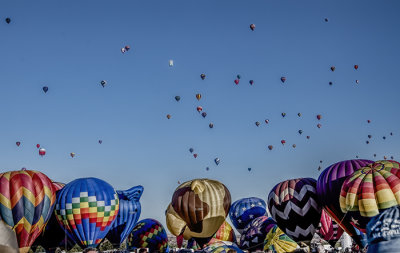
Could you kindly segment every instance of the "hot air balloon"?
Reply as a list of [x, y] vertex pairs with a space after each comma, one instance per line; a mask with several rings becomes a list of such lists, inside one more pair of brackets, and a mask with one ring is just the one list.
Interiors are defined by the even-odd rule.
[[130, 50], [130, 46], [128, 45], [127, 44], [124, 48], [127, 50], [125, 51], [129, 51]]
[[127, 190], [123, 191], [117, 191], [118, 196], [119, 200], [119, 209], [118, 214], [111, 228], [106, 237], [112, 244], [119, 247], [121, 243], [125, 240], [134, 228], [138, 220], [141, 213], [141, 206], [139, 201], [144, 189], [143, 186], [135, 186]]
[[44, 93], [47, 93], [48, 89], [48, 88], [49, 87], [45, 86], [41, 89], [43, 89]]
[[206, 77], [206, 75], [205, 74], [201, 74], [200, 76], [203, 81]]
[[126, 49], [124, 47], [120, 49], [122, 51], [120, 52], [124, 54], [126, 51]]
[[340, 194], [343, 183], [347, 177], [351, 175], [355, 171], [373, 162], [374, 161], [368, 160], [349, 160], [340, 162], [331, 165], [321, 172], [317, 182], [317, 192], [318, 198], [321, 204], [324, 209], [335, 222], [340, 226], [362, 247], [363, 243], [360, 239], [356, 231], [350, 222], [351, 220], [341, 211], [339, 199]]
[[387, 253], [396, 252], [400, 247], [400, 235], [398, 229], [400, 217], [400, 206], [396, 206], [385, 210], [378, 215], [371, 219], [367, 226], [368, 245], [369, 245], [367, 253], [376, 253], [374, 252]]
[[238, 74], [237, 77], [237, 79], [241, 80], [239, 79], [241, 79], [241, 75]]
[[215, 158], [214, 161], [216, 165], [219, 165], [220, 161], [220, 159], [219, 158]]
[[107, 82], [104, 80], [103, 79], [100, 83], [103, 88], [107, 85]]
[[214, 126], [213, 122], [212, 124], [211, 122], [209, 125], [209, 128], [213, 128]]
[[46, 150], [44, 148], [40, 148], [39, 151], [39, 155], [43, 157], [46, 153]]
[[196, 99], [199, 101], [201, 98], [202, 97], [201, 94], [196, 94]]
[[270, 144], [268, 147], [269, 150], [272, 150], [273, 148], [272, 144], [271, 146]]
[[286, 80], [286, 77], [281, 77], [281, 79], [280, 79], [283, 84]]
[[296, 144], [293, 144], [292, 147], [295, 148], [296, 148]]
[[265, 122], [267, 125], [269, 123], [269, 119], [266, 119]]
[[331, 66], [330, 68], [332, 72], [335, 71], [335, 66]]
[[76, 154], [73, 152], [71, 152], [70, 155], [72, 158], [75, 157]]
[[35, 240], [43, 230], [52, 213], [56, 199], [55, 191], [49, 178], [41, 172], [29, 170], [22, 170], [20, 171], [13, 171], [0, 173], [0, 191], [1, 199], [0, 218], [5, 224], [13, 229], [16, 234], [20, 252], [27, 253]]
[[298, 130], [298, 133], [301, 135], [303, 132], [303, 130]]
[[248, 171], [250, 172], [252, 170], [249, 166]]
[[281, 117], [285, 117], [286, 115], [286, 113], [284, 112], [280, 114], [283, 116]]
[[[70, 238], [72, 239], [82, 247], [96, 247], [108, 233], [118, 213], [119, 207], [119, 198], [113, 187], [106, 182], [96, 178], [80, 178], [69, 183], [58, 193], [55, 211], [57, 219]], [[73, 214], [81, 214], [79, 215], [71, 215]]]
[[333, 85], [333, 81], [332, 83], [330, 80], [329, 85]]
[[177, 188], [173, 195], [171, 203], [166, 212], [168, 228], [173, 235], [177, 236], [183, 233], [185, 239], [190, 239], [191, 237], [200, 238], [208, 238], [215, 234], [225, 220], [228, 213], [231, 202], [230, 194], [227, 188], [221, 183], [217, 181], [208, 179], [196, 179], [184, 183]]
[[269, 250], [275, 253], [295, 252], [299, 246], [298, 245], [295, 241], [294, 241], [288, 236], [275, 224], [274, 226], [270, 228], [265, 238], [264, 243], [264, 247], [263, 249], [265, 253]]
[[196, 108], [199, 113], [204, 109], [200, 106], [199, 106]]
[[261, 216], [252, 220], [244, 229], [241, 235], [240, 242], [240, 248], [244, 250], [248, 250], [249, 252], [262, 251], [263, 249], [263, 243], [266, 236], [270, 229], [276, 224], [274, 220], [265, 216]]
[[248, 198], [243, 198], [236, 201], [231, 205], [229, 212], [229, 216], [232, 224], [241, 235], [244, 228], [254, 219], [263, 216], [267, 213], [266, 207], [266, 203], [262, 199], [255, 197], [250, 197]]
[[130, 252], [137, 248], [149, 248], [149, 252], [155, 252], [168, 253], [169, 251], [168, 239], [167, 234], [164, 228], [160, 222], [154, 219], [146, 219], [139, 221], [132, 231], [127, 240], [127, 248]]
[[368, 138], [372, 138], [372, 135], [368, 135]]
[[371, 218], [386, 209], [400, 204], [400, 163], [393, 161], [377, 161], [357, 170], [346, 179], [342, 186], [339, 200], [340, 202], [341, 211], [351, 219], [353, 225], [360, 229], [361, 231], [365, 230], [366, 225]]
[[181, 97], [179, 96], [175, 96], [175, 99], [178, 103], [180, 101]]
[[260, 122], [256, 121], [255, 124], [257, 127], [260, 125]]
[[102, 140], [98, 140], [98, 143], [101, 144], [102, 144], [103, 141]]
[[326, 21], [324, 22], [328, 22], [329, 21], [328, 18], [323, 19]]
[[11, 21], [11, 20], [8, 16], [5, 20], [8, 25]]
[[316, 232], [320, 237], [326, 241], [333, 247], [340, 238], [343, 233], [343, 229], [334, 221], [332, 219], [327, 213], [324, 209], [322, 212], [319, 226]]
[[169, 67], [173, 67], [174, 63], [174, 61], [173, 60], [169, 60]]
[[170, 113], [169, 115], [168, 113], [166, 117], [168, 118], [166, 119], [168, 119], [172, 118], [171, 117]]
[[189, 149], [190, 153], [193, 153], [194, 149], [192, 148]]
[[375, 157], [376, 157], [376, 154], [372, 155]]
[[204, 119], [207, 115], [207, 113], [206, 112], [202, 112], [201, 114]]
[[303, 115], [300, 113], [297, 114], [299, 118], [300, 117]]
[[319, 123], [318, 125], [317, 123], [317, 127], [320, 128], [323, 126]]
[[209, 167], [206, 167], [206, 171], [209, 171]]
[[319, 114], [316, 116], [318, 120], [321, 120], [322, 116]]
[[268, 196], [268, 207], [272, 217], [283, 231], [296, 242], [307, 241], [311, 240], [319, 223], [321, 215], [321, 207], [318, 202], [316, 191], [317, 180], [310, 178], [301, 178], [297, 179], [287, 180], [277, 184], [270, 192]]
[[37, 144], [36, 147], [39, 148], [40, 148], [40, 144]]
[[250, 80], [249, 83], [251, 85], [253, 85], [254, 81], [252, 80]]
[[245, 253], [239, 248], [238, 248], [236, 244], [231, 242], [221, 241], [217, 241], [207, 246], [202, 250], [204, 253], [230, 253], [234, 252], [239, 253]]
[[382, 137], [385, 141], [386, 137], [385, 136]]
[[357, 83], [355, 84], [359, 84], [359, 80], [354, 81]]
[[354, 69], [357, 70], [358, 69], [358, 65], [354, 65]]
[[217, 231], [212, 237], [208, 238], [191, 238], [194, 239], [195, 243], [192, 243], [192, 247], [196, 246], [200, 249], [219, 241], [223, 241], [236, 243], [236, 236], [234, 231], [230, 224], [227, 222], [225, 220]]
[[391, 131], [390, 135], [393, 136], [393, 133]]
[[[65, 236], [66, 236], [64, 231], [59, 224], [56, 218], [56, 216], [54, 212], [52, 212], [49, 220], [43, 231], [37, 238], [34, 242], [32, 246], [32, 248], [39, 246], [39, 245], [49, 252], [55, 252], [56, 248], [60, 246], [61, 246], [62, 241], [66, 239]], [[52, 182], [52, 184], [53, 188], [57, 196], [57, 194], [65, 185], [65, 184], [58, 182]]]
[[367, 123], [371, 123], [371, 120], [367, 120]]
[[371, 143], [367, 140], [366, 143], [367, 144]]
[[255, 29], [255, 24], [251, 24], [250, 27], [250, 28], [253, 32]]
[[237, 86], [239, 83], [239, 79], [235, 79], [234, 82]]
[[307, 139], [310, 139], [310, 136], [306, 136]]
[[17, 141], [16, 144], [18, 147], [20, 146], [21, 142], [19, 141]]
[[281, 140], [281, 144], [283, 145], [287, 142], [285, 140]]
[[192, 155], [194, 156], [192, 157], [197, 158], [198, 154], [197, 155], [196, 153]]

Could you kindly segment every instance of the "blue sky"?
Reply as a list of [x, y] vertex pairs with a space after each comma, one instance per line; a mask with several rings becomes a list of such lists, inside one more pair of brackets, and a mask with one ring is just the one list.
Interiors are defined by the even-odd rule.
[[[67, 182], [80, 177], [97, 177], [107, 181], [117, 189], [124, 189], [140, 184], [144, 186], [141, 218], [155, 218], [165, 224], [164, 212], [179, 181], [205, 177], [220, 180], [229, 188], [233, 201], [243, 197], [257, 196], [265, 200], [271, 188], [282, 180], [300, 177], [318, 177], [319, 160], [324, 168], [335, 162], [356, 157], [372, 159], [375, 152], [380, 160], [385, 155], [399, 157], [399, 106], [398, 61], [400, 57], [399, 2], [394, 0], [382, 1], [353, 0], [327, 1], [186, 1], [7, 1], [0, 2], [0, 166], [2, 171], [25, 168], [40, 170], [56, 181]], [[42, 159], [35, 146], [37, 142], [48, 151]], [[208, 116], [204, 120], [195, 110], [199, 104]], [[119, 49], [129, 44], [132, 49], [123, 55]], [[196, 160], [188, 151], [192, 146], [198, 155]], [[239, 85], [233, 84], [237, 73], [242, 77]], [[368, 133], [373, 136], [369, 145], [365, 144]], [[99, 83], [104, 79], [109, 83], [104, 89]], [[213, 161], [218, 156], [222, 162], [217, 167]], [[253, 33], [249, 28], [251, 22], [257, 26]], [[8, 15], [12, 20], [10, 24], [3, 22]], [[174, 59], [174, 67], [167, 66], [170, 59]], [[42, 90], [43, 86], [50, 87], [46, 95]], [[199, 102], [195, 97], [196, 93], [203, 94]], [[200, 78], [201, 73], [208, 75], [203, 82]], [[288, 78], [283, 85], [280, 81], [281, 76]], [[73, 160], [69, 155], [70, 151], [77, 153]], [[180, 103], [174, 100], [175, 95], [181, 96]], [[318, 113], [323, 117], [319, 123], [316, 117]], [[280, 144], [281, 138], [286, 140], [285, 147]], [[214, 129], [207, 128], [210, 122], [214, 123]], [[21, 147], [15, 146], [15, 141], [21, 141]], [[268, 145], [274, 145], [272, 152], [267, 149]], [[331, 66], [337, 67], [334, 72], [329, 71]], [[256, 121], [262, 122], [259, 127], [254, 126]], [[353, 65], [358, 64], [360, 69], [354, 70]], [[253, 87], [247, 82], [254, 79]], [[321, 130], [315, 126], [322, 123]]]

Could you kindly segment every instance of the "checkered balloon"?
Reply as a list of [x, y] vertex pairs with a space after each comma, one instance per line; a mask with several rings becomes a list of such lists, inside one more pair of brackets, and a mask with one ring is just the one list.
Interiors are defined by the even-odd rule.
[[108, 232], [118, 213], [119, 207], [119, 201], [118, 196], [113, 187], [106, 182], [96, 178], [81, 178], [71, 182], [64, 187], [57, 196], [56, 208], [55, 209], [57, 219], [60, 224], [66, 231], [70, 238], [83, 247], [95, 247], [101, 242]]

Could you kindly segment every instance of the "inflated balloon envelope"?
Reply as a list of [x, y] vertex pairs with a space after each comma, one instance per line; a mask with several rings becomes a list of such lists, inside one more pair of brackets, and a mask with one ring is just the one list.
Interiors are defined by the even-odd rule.
[[193, 237], [200, 238], [207, 238], [215, 234], [224, 221], [229, 211], [231, 200], [230, 193], [226, 186], [216, 180], [204, 179], [195, 179], [181, 184], [174, 192], [171, 203], [166, 212], [167, 226], [171, 233], [176, 236], [183, 234], [184, 238], [187, 240]]

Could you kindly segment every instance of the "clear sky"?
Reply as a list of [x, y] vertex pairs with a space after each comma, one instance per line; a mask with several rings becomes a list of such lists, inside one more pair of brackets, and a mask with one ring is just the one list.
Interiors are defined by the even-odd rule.
[[[219, 180], [227, 186], [234, 201], [243, 197], [257, 196], [265, 200], [271, 188], [282, 180], [300, 177], [318, 178], [320, 159], [324, 168], [335, 162], [356, 157], [383, 159], [383, 155], [399, 157], [400, 120], [399, 113], [400, 4], [398, 0], [374, 1], [361, 0], [313, 1], [230, 0], [112, 1], [89, 0], [81, 1], [24, 1], [2, 0], [0, 6], [0, 171], [18, 170], [23, 167], [42, 171], [54, 180], [66, 183], [81, 177], [97, 177], [107, 181], [117, 189], [125, 189], [139, 184], [144, 186], [141, 218], [155, 218], [165, 224], [164, 212], [179, 181], [205, 177]], [[36, 147], [38, 143], [48, 151], [45, 157], [40, 157]], [[200, 104], [208, 116], [203, 119], [195, 109]], [[122, 55], [120, 48], [130, 44], [131, 50]], [[242, 75], [239, 85], [233, 84], [237, 74]], [[188, 150], [192, 147], [198, 156], [195, 160]], [[99, 83], [104, 78], [108, 83], [104, 89]], [[213, 163], [216, 157], [222, 160], [218, 167]], [[251, 22], [257, 26], [254, 32], [249, 29]], [[42, 90], [43, 85], [50, 87], [46, 95]], [[368, 134], [372, 135], [369, 145], [365, 143]], [[208, 77], [203, 81], [199, 78], [202, 72]], [[199, 102], [195, 97], [196, 93], [203, 94]], [[316, 118], [317, 113], [323, 115], [320, 123]], [[7, 17], [12, 18], [9, 25], [3, 20]], [[280, 80], [281, 76], [288, 78], [283, 85]], [[173, 67], [168, 66], [170, 58], [175, 62]], [[69, 156], [70, 151], [76, 153], [75, 159]], [[181, 96], [179, 103], [173, 98], [177, 95]], [[207, 127], [210, 122], [214, 123], [214, 129]], [[16, 147], [16, 141], [21, 141], [21, 147]], [[287, 140], [284, 146], [279, 142], [283, 139]], [[267, 145], [273, 145], [274, 149], [269, 151]], [[247, 82], [254, 80], [253, 87]], [[358, 71], [352, 67], [359, 64]], [[262, 124], [256, 128], [255, 121]]]

